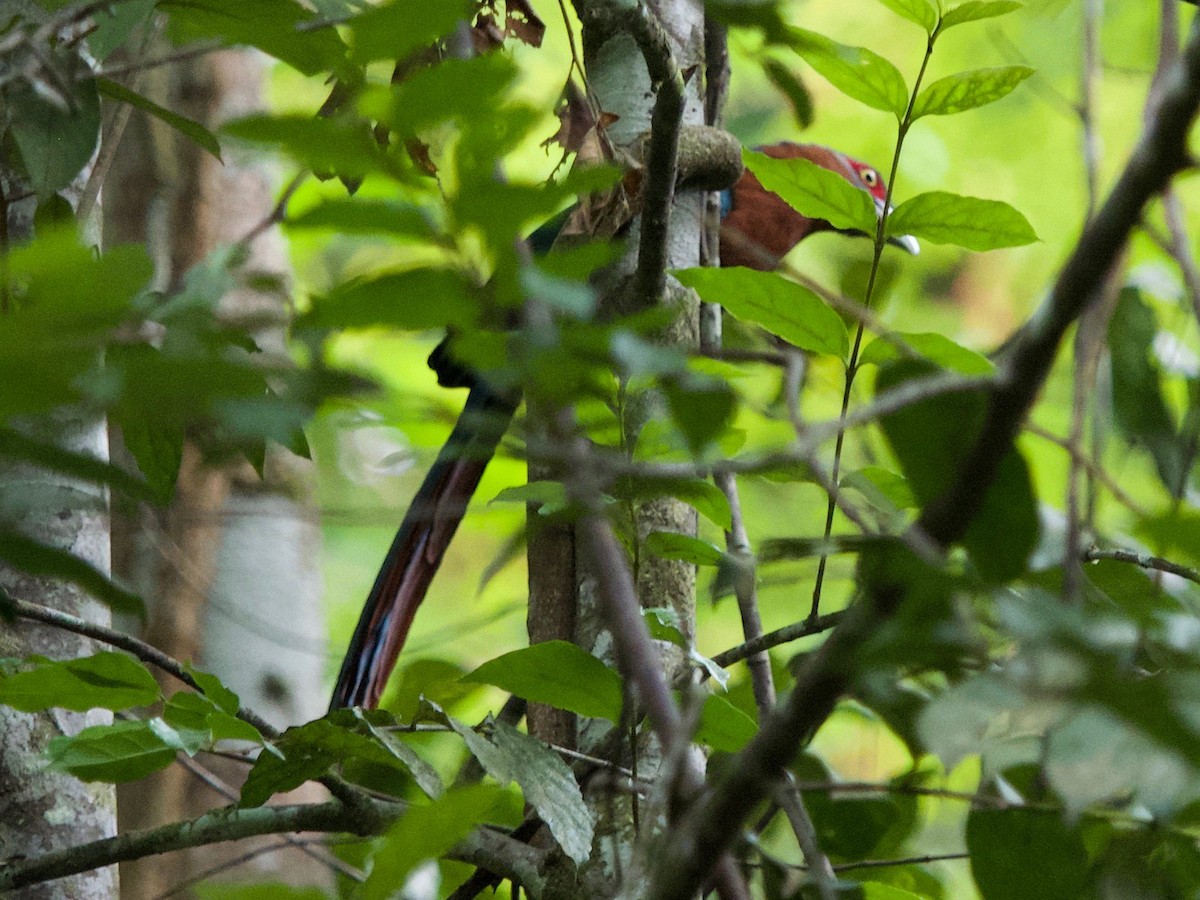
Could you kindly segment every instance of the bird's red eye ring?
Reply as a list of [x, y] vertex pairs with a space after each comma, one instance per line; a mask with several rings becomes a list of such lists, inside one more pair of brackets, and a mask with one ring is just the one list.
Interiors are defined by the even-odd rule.
[[865, 168], [860, 171], [860, 176], [864, 184], [869, 188], [875, 188], [880, 182], [880, 178], [878, 174], [874, 169], [869, 168]]

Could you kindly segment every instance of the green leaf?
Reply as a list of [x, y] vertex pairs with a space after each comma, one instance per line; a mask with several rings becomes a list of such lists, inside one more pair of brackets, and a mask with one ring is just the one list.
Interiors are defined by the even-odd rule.
[[629, 476], [620, 478], [612, 489], [613, 496], [623, 500], [644, 501], [667, 497], [672, 497], [694, 507], [698, 512], [723, 529], [727, 529], [731, 526], [732, 516], [728, 500], [722, 491], [710, 482], [703, 479], [673, 479]]
[[330, 172], [348, 178], [361, 180], [365, 175], [379, 172], [394, 173], [395, 165], [387, 157], [385, 151], [375, 140], [369, 127], [363, 122], [299, 115], [271, 115], [261, 114], [241, 118], [222, 126], [222, 132], [242, 140], [279, 147], [298, 162], [315, 171]]
[[911, 120], [915, 121], [925, 115], [949, 115], [980, 107], [997, 101], [1008, 95], [1023, 81], [1034, 73], [1034, 69], [1024, 66], [1010, 66], [967, 71], [948, 76], [932, 83], [922, 91], [915, 102]]
[[1138, 803], [1157, 817], [1169, 818], [1187, 802], [1200, 797], [1200, 781], [1193, 766], [1179, 754], [1168, 751], [1139, 730], [1104, 710], [1084, 707], [1051, 731], [1046, 746], [1044, 772], [1049, 784], [1062, 800], [1068, 816], [1076, 818], [1087, 808], [1102, 803]]
[[467, 681], [491, 684], [533, 702], [546, 704], [590, 718], [605, 718], [615, 723], [619, 720], [623, 701], [621, 677], [597, 659], [575, 645], [564, 641], [548, 641], [508, 653], [487, 662], [463, 678]]
[[10, 91], [7, 96], [9, 131], [20, 153], [23, 166], [31, 187], [40, 199], [48, 198], [69, 185], [90, 161], [99, 139], [100, 121], [99, 95], [92, 80], [74, 83], [72, 95], [68, 99], [72, 109], [64, 109], [36, 95], [31, 88], [23, 87]]
[[157, 7], [168, 15], [172, 37], [181, 42], [217, 37], [228, 43], [253, 46], [310, 76], [325, 72], [346, 72], [346, 48], [334, 27], [302, 27], [315, 24], [316, 18], [311, 11], [293, 0], [256, 0], [252, 4], [240, 0], [162, 0]]
[[1185, 488], [1189, 460], [1187, 442], [1179, 435], [1164, 393], [1163, 377], [1153, 345], [1158, 333], [1158, 322], [1153, 310], [1136, 288], [1126, 287], [1120, 291], [1117, 304], [1109, 323], [1107, 337], [1112, 369], [1112, 404], [1117, 426], [1128, 442], [1145, 447], [1153, 459], [1159, 478], [1173, 497], [1181, 497]]
[[967, 815], [966, 841], [975, 882], [985, 900], [1026, 900], [1032, 896], [1042, 900], [1076, 900], [1085, 895], [1088, 856], [1079, 830], [1064, 823], [1057, 811], [973, 807]]
[[96, 484], [107, 484], [135, 499], [148, 500], [154, 496], [147, 483], [129, 473], [119, 466], [103, 461], [85, 453], [77, 453], [28, 435], [14, 428], [0, 427], [0, 456], [33, 463], [43, 469], [67, 475]]
[[645, 541], [645, 546], [650, 552], [663, 559], [684, 561], [703, 566], [714, 566], [719, 565], [724, 556], [723, 551], [712, 543], [687, 535], [670, 532], [657, 531], [649, 533]]
[[803, 83], [790, 68], [772, 57], [767, 57], [762, 61], [763, 71], [768, 79], [787, 99], [799, 128], [803, 130], [811, 126], [814, 113], [811, 95]]
[[31, 669], [6, 675], [0, 673], [0, 702], [24, 712], [36, 712], [56, 707], [82, 712], [95, 708], [118, 710], [154, 704], [161, 699], [159, 688], [153, 677], [144, 666], [126, 654], [106, 651], [86, 657], [64, 661], [43, 663]]
[[499, 721], [493, 722], [490, 739], [485, 738], [457, 721], [451, 720], [452, 727], [467, 741], [469, 747], [487, 772], [501, 785], [514, 781], [520, 786], [525, 800], [545, 822], [564, 852], [579, 865], [590, 856], [594, 830], [592, 819], [573, 774], [561, 757], [541, 741]]
[[185, 670], [192, 678], [203, 692], [204, 696], [219, 709], [231, 716], [235, 716], [240, 708], [240, 700], [237, 694], [229, 688], [216, 676], [198, 669], [189, 663], [185, 663]]
[[432, 45], [453, 31], [458, 23], [468, 16], [468, 4], [460, 0], [441, 0], [432, 4], [426, 0], [392, 0], [368, 8], [347, 23], [354, 58], [360, 62], [369, 62], [377, 60], [403, 60], [416, 51]]
[[117, 101], [126, 103], [157, 118], [220, 160], [221, 156], [219, 144], [215, 136], [201, 124], [171, 111], [155, 103], [125, 86], [106, 78], [96, 78], [96, 84], [100, 95]]
[[906, 479], [901, 475], [877, 466], [868, 466], [843, 476], [840, 483], [842, 488], [857, 490], [870, 502], [877, 507], [885, 506], [898, 511], [916, 506], [916, 501]]
[[937, 25], [938, 15], [934, 8], [925, 0], [879, 0], [882, 4], [900, 16], [922, 27], [928, 34], [932, 34]]
[[364, 900], [382, 900], [399, 895], [406, 879], [421, 862], [441, 857], [485, 820], [487, 815], [498, 803], [502, 792], [495, 786], [487, 783], [452, 789], [428, 805], [411, 804], [407, 812], [388, 832], [375, 853], [372, 868], [361, 893]]
[[170, 504], [182, 462], [186, 428], [180, 423], [163, 422], [156, 416], [134, 416], [131, 410], [119, 408], [112, 413], [112, 422], [120, 427], [122, 440], [150, 487], [155, 502], [164, 507]]
[[288, 227], [294, 229], [328, 229], [343, 234], [368, 235], [379, 234], [417, 238], [429, 238], [433, 236], [433, 226], [429, 214], [420, 206], [385, 200], [356, 197], [352, 198], [331, 198], [287, 220]]
[[662, 387], [673, 420], [683, 435], [689, 450], [694, 454], [699, 454], [706, 450], [721, 437], [736, 412], [736, 395], [731, 386], [721, 378], [690, 377], [671, 379]]
[[65, 550], [42, 543], [12, 530], [0, 528], [0, 558], [17, 570], [36, 577], [58, 579], [78, 586], [117, 611], [141, 615], [144, 611], [142, 598], [117, 583], [91, 564]]
[[[982, 424], [986, 407], [986, 396], [982, 391], [933, 397], [881, 418], [882, 428], [919, 503], [924, 506], [939, 498], [954, 482]], [[962, 540], [983, 579], [1002, 583], [1023, 573], [1040, 531], [1036, 499], [1025, 459], [1014, 447], [1006, 454], [974, 520]], [[876, 397], [906, 381], [931, 373], [929, 364], [904, 360], [881, 369], [876, 381]]]
[[1004, 202], [966, 197], [944, 192], [926, 192], [901, 203], [888, 217], [887, 228], [889, 236], [909, 234], [935, 243], [948, 243], [978, 251], [1025, 245], [1039, 240], [1031, 225], [1020, 212]]
[[1023, 4], [1012, 0], [971, 0], [944, 12], [941, 18], [940, 30], [944, 31], [949, 28], [969, 22], [1005, 15], [1022, 8]]
[[889, 61], [865, 48], [843, 45], [814, 32], [799, 28], [790, 28], [789, 43], [803, 59], [840, 91], [872, 108], [893, 113], [899, 121], [903, 116], [908, 104], [908, 90], [902, 75]]
[[139, 779], [169, 766], [175, 760], [176, 750], [165, 743], [146, 721], [123, 721], [107, 725], [86, 728], [73, 737], [59, 737], [52, 740], [48, 752], [51, 766], [86, 781], [98, 781], [110, 783], [123, 783]]
[[274, 794], [291, 790], [310, 780], [321, 777], [334, 765], [358, 760], [407, 772], [404, 761], [376, 736], [371, 723], [395, 724], [395, 720], [390, 714], [374, 711], [367, 713], [357, 710], [337, 710], [320, 719], [289, 729], [260, 753], [244, 784], [239, 805], [246, 807], [260, 806]]
[[124, 0], [92, 13], [95, 29], [87, 36], [87, 47], [98, 60], [103, 60], [125, 43], [133, 32], [145, 24], [154, 11], [156, 0]]
[[470, 286], [459, 273], [446, 269], [417, 269], [404, 272], [382, 274], [367, 280], [355, 281], [339, 286], [326, 296], [314, 299], [311, 310], [301, 317], [294, 326], [298, 329], [348, 329], [374, 327], [389, 327], [414, 330], [472, 325], [478, 317], [478, 307]]
[[860, 365], [880, 365], [902, 357], [901, 345], [915, 351], [939, 367], [968, 376], [989, 375], [995, 373], [995, 364], [984, 355], [958, 344], [939, 333], [894, 332], [877, 338], [866, 347], [860, 356]]
[[877, 218], [875, 206], [869, 194], [851, 184], [845, 177], [803, 158], [778, 159], [744, 148], [742, 152], [745, 165], [759, 180], [764, 188], [776, 194], [796, 210], [808, 218], [828, 221], [835, 229], [856, 230], [872, 236], [876, 232]]
[[740, 751], [755, 735], [759, 729], [753, 719], [735, 706], [727, 698], [714, 694], [708, 694], [705, 698], [698, 727], [694, 739], [718, 751], [733, 753]]
[[741, 320], [757, 324], [800, 349], [845, 358], [850, 344], [845, 325], [839, 316], [811, 291], [778, 275], [739, 267], [726, 268], [700, 268], [678, 271], [674, 273], [683, 284], [694, 289], [704, 301], [723, 305], [726, 310]]
[[181, 690], [170, 697], [163, 708], [163, 721], [181, 734], [195, 735], [195, 740], [185, 748], [192, 755], [199, 749], [220, 740], [237, 740], [263, 744], [263, 737], [253, 726], [223, 711], [206, 696]]

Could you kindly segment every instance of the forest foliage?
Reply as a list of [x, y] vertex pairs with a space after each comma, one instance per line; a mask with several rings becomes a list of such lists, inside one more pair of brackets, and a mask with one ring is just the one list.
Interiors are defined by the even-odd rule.
[[[739, 584], [758, 579], [767, 622], [805, 636], [770, 651], [781, 697], [816, 656], [816, 617], [898, 585], [903, 599], [847, 658], [841, 703], [789, 766], [843, 892], [868, 898], [1181, 897], [1200, 891], [1200, 523], [1194, 466], [1200, 446], [1199, 284], [1191, 236], [1200, 221], [1172, 212], [1190, 185], [1147, 206], [1129, 249], [1089, 311], [1102, 324], [1092, 345], [1072, 331], [1021, 434], [993, 460], [975, 511], [944, 555], [923, 544], [911, 525], [955, 489], [994, 408], [997, 387], [1032, 376], [1010, 365], [1090, 210], [1099, 208], [1136, 139], [1132, 100], [1170, 89], [1149, 39], [1116, 46], [1109, 70], [1120, 123], [1076, 102], [1078, 74], [1050, 52], [1052, 31], [1152, 34], [1156, 9], [1111, 9], [1103, 19], [1061, 2], [853, 0], [864, 47], [823, 3], [709, 2], [709, 14], [729, 27], [736, 71], [728, 124], [752, 145], [772, 123], [883, 161], [893, 209], [879, 220], [868, 196], [825, 170], [744, 151], [744, 164], [798, 211], [869, 239], [812, 241], [781, 273], [695, 267], [671, 276], [726, 312], [725, 355], [658, 345], [662, 310], [601, 318], [589, 275], [617, 257], [613, 242], [585, 243], [530, 261], [522, 239], [578, 199], [617, 196], [633, 182], [622, 163], [571, 167], [584, 145], [565, 128], [542, 150], [559, 98], [530, 100], [529, 71], [567, 73], [570, 63], [541, 46], [555, 4], [321, 0], [126, 0], [108, 5], [0, 0], [0, 129], [8, 171], [0, 221], [33, 204], [34, 240], [0, 248], [0, 455], [108, 486], [121, 502], [170, 503], [186, 439], [215, 463], [242, 456], [260, 467], [269, 442], [303, 455], [330, 442], [346, 412], [438, 417], [450, 401], [429, 399], [428, 379], [410, 390], [433, 332], [453, 331], [457, 356], [540, 404], [572, 408], [595, 447], [613, 525], [631, 560], [644, 553], [697, 564], [715, 608], [702, 610], [698, 640], [663, 608], [644, 611], [650, 635], [681, 647], [706, 679], [692, 738], [708, 752], [714, 785], [740, 766], [763, 725], [743, 670], [729, 608]], [[236, 812], [316, 778], [398, 799], [351, 854], [369, 874], [345, 896], [388, 897], [428, 860], [451, 857], [482, 824], [516, 828], [526, 803], [575, 864], [593, 854], [593, 820], [568, 760], [522, 730], [489, 716], [501, 691], [625, 727], [630, 688], [619, 671], [566, 642], [504, 647], [489, 657], [405, 662], [380, 711], [341, 710], [278, 734], [265, 729], [215, 676], [184, 666], [182, 691], [163, 693], [142, 659], [111, 649], [80, 660], [0, 660], [0, 702], [18, 710], [109, 708], [121, 719], [54, 742], [47, 762], [82, 779], [123, 783], [235, 740], [257, 748]], [[94, 156], [105, 107], [130, 104], [213, 153], [277, 154], [298, 178], [268, 222], [293, 238], [301, 272], [286, 361], [215, 315], [222, 295], [262, 276], [245, 268], [246, 244], [221, 248], [168, 291], [150, 290], [152, 262], [142, 246], [84, 246], [63, 193]], [[277, 60], [305, 100], [210, 131], [140, 95], [117, 62], [153, 21], [181, 48], [250, 45]], [[782, 816], [756, 834], [752, 818], [719, 824], [763, 897], [821, 895]], [[0, 514], [0, 561], [22, 571], [74, 581], [119, 611], [138, 611], [143, 598], [77, 559], [25, 536]], [[109, 417], [136, 462], [136, 472], [67, 451], [27, 424], [67, 405]], [[623, 514], [633, 500], [663, 494], [691, 503], [703, 519], [699, 535], [656, 533], [639, 542]], [[558, 481], [498, 487], [480, 499], [570, 518], [577, 498]], [[741, 478], [755, 557], [732, 552], [722, 539], [738, 514], [709, 477], [716, 470]], [[621, 400], [632, 384], [661, 390], [667, 412], [626, 445]], [[483, 52], [450, 56], [392, 79], [392, 64], [447, 44], [472, 16]], [[767, 333], [804, 352], [809, 372], [791, 410]], [[1070, 148], [1091, 128], [1110, 144], [1087, 192], [1089, 162]], [[552, 314], [552, 328], [504, 330], [532, 302]], [[831, 466], [848, 510], [823, 534]], [[490, 778], [464, 788], [449, 777], [469, 753]], [[90, 21], [87, 64], [62, 29]], [[887, 238], [916, 236], [923, 256], [899, 260]], [[0, 597], [0, 614], [27, 618], [29, 598]], [[853, 740], [872, 746], [876, 764], [853, 768]], [[19, 875], [24, 860], [0, 860], [0, 887]], [[468, 869], [443, 861], [444, 895]], [[823, 606], [808, 604], [830, 556]], [[333, 465], [326, 497], [349, 493]], [[402, 347], [407, 361], [362, 357]], [[1045, 170], [1074, 180], [1048, 185]]]

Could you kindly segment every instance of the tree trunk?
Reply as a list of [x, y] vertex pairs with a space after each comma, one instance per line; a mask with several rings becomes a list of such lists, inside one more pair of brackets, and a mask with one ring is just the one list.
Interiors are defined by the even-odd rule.
[[[612, 660], [612, 639], [599, 612], [596, 586], [609, 573], [592, 571], [566, 527], [545, 527], [534, 519], [530, 545], [530, 642], [564, 636], [572, 628], [575, 642], [595, 655]], [[614, 3], [576, 0], [583, 29], [583, 47], [589, 83], [603, 111], [617, 116], [605, 134], [619, 147], [630, 151], [649, 130], [655, 95], [641, 49], [630, 35], [614, 28]], [[643, 868], [632, 854], [637, 831], [658, 830], [665, 825], [665, 806], [661, 797], [637, 810], [635, 798], [600, 785], [585, 792], [597, 825], [592, 861], [581, 874], [587, 896], [613, 896], [623, 880], [627, 896], [637, 896], [636, 877], [629, 874]], [[642, 608], [667, 607], [674, 610], [686, 634], [694, 632], [695, 567], [636, 552], [631, 561]], [[645, 4], [667, 33], [677, 65], [683, 70], [704, 64], [704, 5], [698, 0], [654, 0]], [[672, 208], [668, 252], [668, 269], [699, 265], [703, 209], [702, 194], [678, 194]], [[695, 509], [670, 498], [637, 503], [629, 510], [639, 546], [653, 530], [695, 535], [697, 525]], [[673, 325], [660, 336], [664, 344], [695, 346], [698, 341], [698, 306], [693, 295], [669, 284], [663, 301], [678, 312]], [[630, 447], [645, 421], [664, 414], [661, 396], [651, 392], [626, 397], [623, 426]], [[619, 754], [621, 765], [635, 765], [638, 776], [653, 784], [662, 761], [658, 746], [648, 733]], [[580, 749], [590, 754], [610, 745], [612, 726], [604, 720], [579, 721], [577, 739]], [[694, 78], [687, 84], [683, 124], [704, 124], [704, 79]], [[532, 710], [530, 729], [544, 739], [565, 743], [563, 718]], [[636, 263], [637, 230], [630, 239], [631, 254], [605, 281], [620, 286]], [[670, 677], [685, 663], [677, 648], [662, 644], [663, 661]], [[620, 301], [621, 286], [601, 298], [602, 308], [613, 309]], [[531, 428], [536, 436], [537, 410], [530, 415]], [[574, 586], [562, 591], [562, 580]]]
[[[216, 467], [203, 460], [194, 446], [186, 445], [175, 497], [165, 518], [142, 512], [129, 531], [137, 537], [122, 547], [127, 576], [152, 599], [147, 639], [177, 658], [192, 661], [221, 678], [245, 703], [282, 729], [323, 713], [324, 629], [320, 614], [319, 530], [314, 509], [312, 466], [277, 447], [268, 449], [264, 482], [247, 465]], [[269, 216], [275, 204], [276, 173], [261, 161], [239, 158], [236, 148], [224, 147], [222, 163], [166, 129], [156, 120], [139, 119], [118, 171], [122, 192], [111, 214], [114, 228], [124, 240], [147, 241], [159, 265], [158, 284], [173, 285], [217, 248], [239, 241]], [[158, 102], [214, 129], [230, 119], [260, 110], [267, 60], [255, 51], [219, 51], [175, 70], [150, 73], [149, 92]], [[255, 238], [241, 273], [281, 284], [278, 291], [239, 287], [221, 300], [219, 315], [231, 323], [253, 323], [255, 340], [265, 353], [282, 354], [290, 306], [285, 292], [289, 269], [285, 246], [276, 228]], [[122, 829], [130, 829], [190, 817], [229, 801], [177, 766], [121, 790]], [[245, 844], [190, 850], [171, 866], [158, 857], [123, 866], [127, 897], [157, 896], [188, 876], [254, 849]], [[317, 884], [327, 876], [310, 858], [290, 849], [254, 858], [254, 877]], [[205, 757], [201, 762], [237, 791], [246, 767]], [[289, 795], [287, 803], [315, 799], [321, 789], [315, 786], [303, 796]], [[265, 838], [257, 846], [279, 843]]]
[[[85, 782], [46, 767], [44, 753], [51, 739], [112, 721], [111, 712], [95, 710], [84, 714], [61, 710], [29, 715], [7, 707], [0, 707], [0, 856], [31, 856], [116, 834], [116, 796], [112, 785]], [[107, 490], [29, 465], [0, 463], [0, 504], [5, 524], [42, 543], [70, 552], [107, 574], [110, 570], [109, 500]], [[42, 604], [100, 625], [110, 624], [110, 610], [77, 587], [48, 579], [34, 578], [0, 564], [0, 587], [15, 597]], [[109, 457], [105, 422], [79, 409], [62, 409], [35, 421], [8, 423], [39, 439], [104, 461]], [[74, 659], [96, 651], [94, 642], [60, 630], [27, 623], [12, 623], [0, 628], [0, 657], [19, 658], [37, 654], [54, 659]], [[108, 867], [15, 892], [14, 897], [40, 900], [110, 898], [117, 894], [117, 868]], [[33, 197], [7, 206], [7, 236], [12, 245], [32, 239]], [[0, 186], [9, 198], [27, 193], [0, 150]], [[86, 242], [100, 246], [98, 204], [80, 228]], [[76, 207], [93, 168], [90, 163], [63, 194]]]

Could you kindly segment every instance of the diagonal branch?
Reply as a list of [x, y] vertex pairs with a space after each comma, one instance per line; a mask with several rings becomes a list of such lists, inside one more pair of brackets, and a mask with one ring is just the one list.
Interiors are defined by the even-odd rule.
[[[976, 515], [1000, 465], [1047, 376], [1066, 330], [1082, 313], [1099, 290], [1141, 216], [1144, 205], [1165, 189], [1173, 175], [1188, 166], [1187, 136], [1200, 104], [1200, 21], [1196, 19], [1184, 52], [1165, 82], [1161, 100], [1118, 183], [1084, 233], [1059, 276], [1047, 301], [1025, 326], [1004, 363], [1003, 378], [993, 390], [983, 425], [951, 488], [923, 511], [916, 524], [934, 541], [944, 546], [960, 538]], [[791, 695], [731, 764], [723, 781], [712, 787], [680, 818], [662, 847], [649, 896], [655, 900], [688, 900], [702, 883], [712, 862], [736, 841], [742, 823], [775, 786], [775, 773], [788, 762], [828, 716], [852, 682], [855, 658], [865, 640], [896, 613], [906, 598], [901, 587], [871, 584], [801, 674]]]

